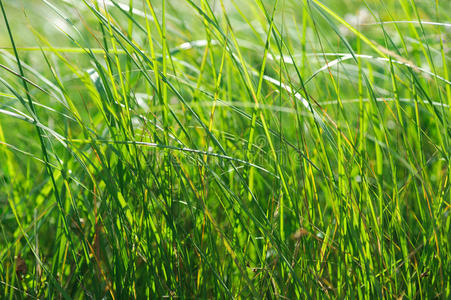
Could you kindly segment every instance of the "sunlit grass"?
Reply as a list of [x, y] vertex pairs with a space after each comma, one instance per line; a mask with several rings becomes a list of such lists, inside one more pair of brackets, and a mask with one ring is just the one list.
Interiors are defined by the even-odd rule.
[[119, 0], [0, 1], [2, 16], [0, 33], [0, 298], [130, 299], [157, 298], [369, 298], [446, 299], [451, 296], [450, 259], [451, 80], [450, 75], [451, 1], [295, 1]]

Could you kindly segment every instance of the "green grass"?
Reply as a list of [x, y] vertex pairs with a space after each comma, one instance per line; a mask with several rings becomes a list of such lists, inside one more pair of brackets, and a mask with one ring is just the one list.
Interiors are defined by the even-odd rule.
[[316, 0], [110, 0], [0, 0], [0, 299], [77, 299], [246, 298], [309, 299], [324, 298], [449, 299], [451, 295], [450, 203], [451, 197], [451, 1], [419, 0], [320, 1]]

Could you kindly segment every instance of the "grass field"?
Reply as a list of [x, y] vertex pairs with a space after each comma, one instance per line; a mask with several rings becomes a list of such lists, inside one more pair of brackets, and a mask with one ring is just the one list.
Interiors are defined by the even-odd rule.
[[225, 298], [282, 299], [451, 299], [450, 203], [451, 197], [451, 1], [440, 0], [61, 0], [0, 0], [0, 299], [221, 299]]

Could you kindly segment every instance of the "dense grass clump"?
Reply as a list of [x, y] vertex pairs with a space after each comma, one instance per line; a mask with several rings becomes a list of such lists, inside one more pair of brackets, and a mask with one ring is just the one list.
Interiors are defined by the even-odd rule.
[[450, 203], [451, 197], [451, 1], [409, 0], [245, 0], [0, 0], [0, 299], [54, 299], [265, 298], [298, 299], [324, 298], [451, 299]]

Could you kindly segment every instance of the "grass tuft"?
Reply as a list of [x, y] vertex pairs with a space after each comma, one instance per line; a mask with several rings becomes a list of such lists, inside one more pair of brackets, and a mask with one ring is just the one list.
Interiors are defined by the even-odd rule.
[[14, 1], [0, 0], [0, 215], [0, 298], [9, 299], [261, 298], [302, 299], [330, 298], [447, 299], [451, 297], [450, 201], [451, 197], [451, 80], [450, 76], [451, 2], [418, 0], [336, 1], [305, 0], [251, 1], [221, 0], [112, 0]]

